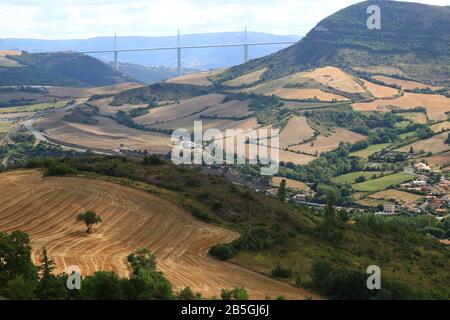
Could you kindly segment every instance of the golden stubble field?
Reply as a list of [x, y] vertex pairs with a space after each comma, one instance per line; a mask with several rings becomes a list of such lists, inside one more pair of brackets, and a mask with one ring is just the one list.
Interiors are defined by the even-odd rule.
[[[306, 291], [230, 263], [218, 261], [207, 254], [210, 247], [216, 244], [229, 242], [237, 238], [238, 233], [201, 222], [169, 202], [147, 192], [99, 180], [73, 177], [55, 178], [42, 178], [40, 171], [10, 171], [0, 174], [0, 230], [6, 232], [21, 230], [29, 234], [33, 248], [33, 258], [37, 260], [41, 250], [45, 247], [57, 266], [57, 271], [62, 272], [68, 265], [80, 265], [82, 274], [87, 275], [99, 270], [110, 270], [126, 277], [129, 273], [126, 262], [127, 255], [138, 248], [146, 247], [154, 252], [158, 260], [157, 268], [164, 273], [176, 289], [189, 286], [195, 291], [200, 292], [206, 297], [219, 296], [221, 288], [243, 286], [248, 289], [251, 299], [263, 299], [267, 295], [274, 297], [281, 295], [291, 299], [302, 299], [306, 296], [317, 297]], [[84, 225], [75, 221], [76, 215], [85, 210], [94, 210], [103, 217], [103, 222], [96, 227], [91, 235], [86, 235]]]
[[431, 152], [435, 154], [441, 153], [450, 150], [450, 145], [446, 144], [445, 141], [448, 136], [448, 132], [445, 132], [435, 135], [430, 138], [417, 141], [413, 143], [402, 147], [396, 150], [403, 152], [408, 152], [412, 146], [414, 150], [416, 152], [422, 151], [427, 152]]
[[406, 80], [398, 79], [386, 76], [378, 75], [377, 75], [372, 77], [375, 79], [381, 81], [388, 84], [401, 86], [400, 87], [403, 89], [424, 89], [429, 88], [433, 90], [436, 90], [440, 88], [440, 87], [424, 84], [419, 82]]
[[314, 136], [314, 130], [310, 127], [306, 118], [298, 116], [293, 116], [288, 122], [285, 128], [281, 131], [280, 136], [280, 147], [288, 147], [293, 144], [302, 143], [304, 140], [309, 139]]
[[399, 90], [390, 87], [379, 85], [369, 81], [362, 79], [361, 80], [365, 88], [376, 98], [389, 98], [394, 96], [398, 94]]
[[214, 84], [208, 79], [208, 78], [216, 75], [225, 71], [225, 69], [216, 69], [216, 70], [194, 73], [192, 73], [184, 75], [167, 80], [165, 81], [168, 83], [186, 84], [199, 85], [206, 86]]
[[320, 154], [326, 152], [331, 151], [338, 148], [340, 142], [344, 142], [353, 143], [367, 139], [367, 137], [363, 135], [353, 132], [343, 128], [337, 128], [334, 133], [328, 135], [321, 135], [315, 140], [309, 143], [306, 143], [289, 147], [290, 150], [298, 151], [303, 152], [310, 154]]
[[241, 76], [223, 83], [225, 85], [233, 87], [237, 87], [243, 85], [247, 85], [255, 82], [259, 80], [264, 72], [268, 69], [267, 68], [264, 68], [257, 70]]
[[403, 109], [413, 109], [417, 107], [424, 107], [426, 110], [428, 118], [432, 120], [443, 120], [447, 119], [446, 112], [450, 112], [450, 99], [444, 96], [435, 94], [426, 94], [404, 93], [404, 95], [398, 98], [391, 100], [376, 100], [371, 102], [353, 103], [352, 106], [356, 111], [389, 111], [396, 108]]

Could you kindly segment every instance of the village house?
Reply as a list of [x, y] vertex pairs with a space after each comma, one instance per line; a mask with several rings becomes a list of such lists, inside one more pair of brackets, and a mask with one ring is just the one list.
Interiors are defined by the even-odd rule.
[[414, 170], [417, 172], [430, 172], [431, 170], [429, 166], [424, 163], [415, 163], [414, 166]]
[[397, 208], [396, 204], [391, 202], [390, 202], [383, 204], [383, 212], [386, 214], [394, 214], [396, 212], [396, 208]]
[[307, 202], [307, 198], [306, 195], [302, 194], [298, 194], [294, 195], [292, 199], [297, 202], [301, 203], [305, 203]]

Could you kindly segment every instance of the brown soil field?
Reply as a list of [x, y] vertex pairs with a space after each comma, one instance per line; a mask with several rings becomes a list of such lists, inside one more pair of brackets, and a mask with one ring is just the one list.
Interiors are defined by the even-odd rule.
[[362, 93], [366, 91], [354, 80], [352, 76], [335, 67], [322, 67], [314, 70], [310, 72], [305, 72], [302, 76], [310, 78], [322, 84], [333, 88], [343, 92], [352, 93]]
[[202, 121], [203, 129], [218, 129], [222, 131], [225, 136], [225, 129], [236, 129], [249, 130], [253, 129], [258, 128], [257, 119], [253, 117], [242, 120], [235, 121], [230, 119], [201, 119], [201, 114], [197, 114], [195, 115], [186, 117], [175, 120], [169, 121], [163, 123], [159, 123], [147, 126], [153, 128], [157, 128], [167, 130], [175, 130], [179, 128], [186, 129], [192, 131], [194, 127], [194, 121]]
[[286, 181], [286, 184], [288, 188], [293, 189], [304, 191], [308, 191], [309, 190], [308, 186], [304, 183], [296, 180], [280, 177], [273, 177], [271, 182], [273, 187], [274, 186], [279, 187], [280, 184], [283, 179], [287, 180]]
[[56, 97], [71, 97], [75, 98], [84, 97], [89, 97], [96, 94], [110, 94], [119, 92], [125, 90], [135, 88], [142, 86], [141, 84], [130, 82], [132, 83], [123, 83], [111, 86], [100, 87], [86, 88], [62, 87], [51, 87], [47, 88], [49, 92], [49, 96]]
[[[279, 148], [275, 149], [270, 147], [271, 142], [270, 138], [265, 140], [264, 136], [260, 142], [261, 144], [267, 146], [266, 148], [267, 156], [270, 157], [275, 153], [273, 152], [278, 152], [279, 157], [279, 161], [287, 162], [291, 162], [298, 165], [303, 165], [307, 164], [317, 158], [313, 156], [283, 150]], [[245, 153], [246, 159], [255, 159], [255, 157], [249, 157], [250, 144], [245, 144], [244, 149], [245, 147]], [[236, 153], [238, 149], [237, 141], [235, 139], [235, 147], [234, 152]], [[254, 142], [250, 147], [258, 149], [258, 145]], [[224, 149], [226, 144], [226, 141], [223, 142]], [[223, 140], [230, 139], [228, 136], [227, 138]], [[229, 152], [228, 150], [225, 151]]]
[[370, 198], [375, 199], [389, 200], [391, 198], [402, 201], [402, 202], [407, 203], [413, 203], [418, 200], [424, 197], [419, 195], [418, 195], [398, 190], [393, 189], [389, 189], [371, 195]]
[[223, 84], [227, 86], [236, 87], [243, 85], [247, 85], [257, 81], [260, 80], [261, 76], [267, 69], [268, 68], [262, 68], [264, 69], [257, 70], [241, 76], [231, 80], [224, 82]]
[[171, 83], [186, 84], [201, 85], [205, 86], [212, 85], [212, 82], [207, 78], [213, 76], [214, 76], [225, 71], [225, 69], [215, 69], [217, 70], [195, 73], [193, 73], [184, 75], [170, 79], [166, 80], [166, 82]]
[[364, 83], [364, 87], [376, 98], [387, 98], [392, 97], [399, 93], [399, 90], [390, 87], [379, 85], [364, 79], [359, 79]]
[[314, 131], [309, 125], [306, 118], [298, 116], [293, 116], [288, 122], [285, 128], [281, 131], [280, 136], [280, 147], [287, 147], [293, 144], [301, 143], [305, 140], [310, 138], [314, 136]]
[[94, 118], [99, 121], [97, 124], [90, 124], [74, 123], [63, 121], [64, 113], [56, 113], [54, 114], [49, 114], [38, 120], [35, 126], [37, 130], [43, 130], [49, 138], [56, 140], [64, 144], [65, 143], [77, 145], [95, 149], [117, 150], [122, 147], [133, 147], [142, 150], [147, 150], [152, 152], [164, 154], [168, 152], [172, 149], [172, 143], [169, 135], [154, 132], [150, 132], [129, 128], [116, 122], [110, 118], [102, 117]]
[[450, 165], [450, 151], [448, 151], [443, 153], [435, 155], [434, 155], [427, 157], [421, 158], [421, 160], [426, 160], [430, 166], [435, 167], [446, 167]]
[[450, 150], [450, 146], [444, 142], [448, 138], [448, 133], [444, 132], [436, 135], [430, 138], [417, 141], [413, 143], [400, 148], [395, 150], [403, 152], [409, 152], [411, 145], [416, 153], [422, 150], [426, 152], [431, 152], [434, 154], [440, 153], [445, 151]]
[[442, 95], [428, 94], [422, 94], [406, 93], [402, 96], [393, 100], [377, 100], [365, 103], [355, 103], [351, 106], [357, 111], [388, 111], [395, 108], [406, 109], [412, 109], [420, 106], [424, 107], [427, 111], [428, 118], [432, 120], [443, 120], [447, 119], [446, 112], [450, 111], [450, 99]]
[[181, 119], [200, 112], [205, 109], [216, 105], [222, 103], [225, 95], [219, 94], [209, 94], [202, 96], [196, 97], [189, 99], [183, 100], [178, 103], [152, 109], [150, 113], [141, 116], [134, 119], [136, 123], [148, 126], [157, 123], [164, 123], [171, 120]]
[[335, 132], [329, 136], [321, 135], [314, 141], [312, 146], [311, 143], [307, 143], [290, 147], [291, 150], [305, 152], [309, 154], [313, 154], [326, 152], [334, 150], [338, 147], [340, 142], [344, 142], [353, 143], [367, 139], [367, 137], [363, 135], [341, 128], [337, 128]]
[[242, 92], [249, 93], [262, 94], [266, 95], [278, 90], [282, 89], [285, 85], [290, 85], [309, 80], [301, 76], [303, 74], [299, 72], [282, 78], [258, 84], [252, 87], [238, 90], [235, 92]]
[[308, 89], [286, 88], [280, 88], [268, 94], [271, 95], [275, 95], [283, 99], [301, 100], [310, 99], [317, 99], [321, 101], [327, 101], [327, 102], [335, 100], [338, 101], [348, 101], [349, 99], [345, 97], [336, 94], [325, 92], [319, 89]]
[[373, 76], [373, 78], [377, 80], [382, 81], [388, 84], [392, 84], [400, 86], [403, 89], [410, 89], [408, 90], [415, 89], [424, 89], [428, 87], [429, 88], [435, 90], [441, 88], [439, 87], [433, 86], [414, 81], [410, 81], [398, 79], [390, 77], [379, 75]]
[[135, 109], [148, 106], [148, 104], [137, 105], [125, 104], [124, 104], [120, 106], [110, 106], [109, 103], [111, 103], [113, 99], [111, 96], [110, 98], [106, 98], [97, 100], [89, 103], [99, 108], [99, 114], [103, 116], [115, 117], [117, 112], [120, 111], [128, 112], [134, 109]]
[[438, 123], [433, 125], [430, 127], [433, 131], [437, 133], [443, 131], [450, 130], [450, 121], [446, 121], [444, 122]]
[[254, 113], [249, 110], [249, 106], [250, 100], [246, 100], [242, 101], [238, 100], [231, 100], [226, 102], [218, 104], [209, 108], [205, 111], [200, 114], [207, 116], [230, 117], [237, 117], [248, 116]]
[[[68, 265], [78, 265], [85, 276], [99, 270], [111, 270], [124, 277], [129, 274], [126, 263], [127, 255], [138, 248], [145, 247], [153, 251], [157, 258], [157, 268], [162, 271], [177, 290], [188, 286], [207, 297], [219, 296], [221, 288], [244, 286], [252, 299], [263, 299], [267, 295], [275, 297], [281, 295], [291, 299], [302, 299], [306, 296], [319, 298], [311, 293], [230, 263], [219, 261], [210, 257], [207, 252], [212, 245], [231, 241], [239, 236], [235, 232], [201, 222], [168, 201], [146, 192], [98, 180], [72, 177], [56, 178], [42, 178], [39, 171], [15, 171], [0, 174], [0, 230], [7, 232], [21, 230], [29, 234], [33, 248], [33, 255], [35, 262], [44, 246], [48, 251], [49, 255], [55, 262], [58, 272], [63, 272]], [[103, 222], [95, 227], [92, 234], [86, 235], [84, 225], [75, 221], [76, 214], [86, 210], [94, 210], [103, 217]]]

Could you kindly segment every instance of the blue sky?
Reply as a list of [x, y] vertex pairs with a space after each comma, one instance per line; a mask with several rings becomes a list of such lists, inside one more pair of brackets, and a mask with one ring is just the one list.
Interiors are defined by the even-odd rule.
[[[249, 30], [281, 34], [293, 34], [304, 35], [322, 19], [336, 11], [349, 5], [361, 1], [357, 0], [198, 0], [50, 0], [0, 0], [0, 38], [18, 37], [23, 38], [62, 39], [87, 38], [97, 36], [110, 36], [117, 32], [119, 36], [139, 35], [150, 36], [173, 35], [179, 27], [185, 33], [232, 31], [242, 30], [247, 24]], [[416, 0], [415, 2], [439, 5], [450, 5], [450, 0]]]

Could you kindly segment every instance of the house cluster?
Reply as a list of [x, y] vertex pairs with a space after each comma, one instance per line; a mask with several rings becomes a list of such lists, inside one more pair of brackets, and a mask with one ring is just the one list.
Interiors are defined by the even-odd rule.
[[441, 173], [433, 170], [424, 163], [417, 163], [412, 166], [405, 168], [404, 172], [410, 171], [414, 176], [414, 180], [400, 185], [398, 189], [407, 192], [421, 196], [418, 200], [410, 202], [402, 201], [398, 199], [389, 199], [383, 206], [383, 211], [377, 213], [386, 215], [402, 213], [406, 212], [418, 214], [423, 213], [429, 213], [434, 214], [437, 216], [444, 216], [450, 213], [450, 181], [443, 176], [437, 181], [432, 176]]

